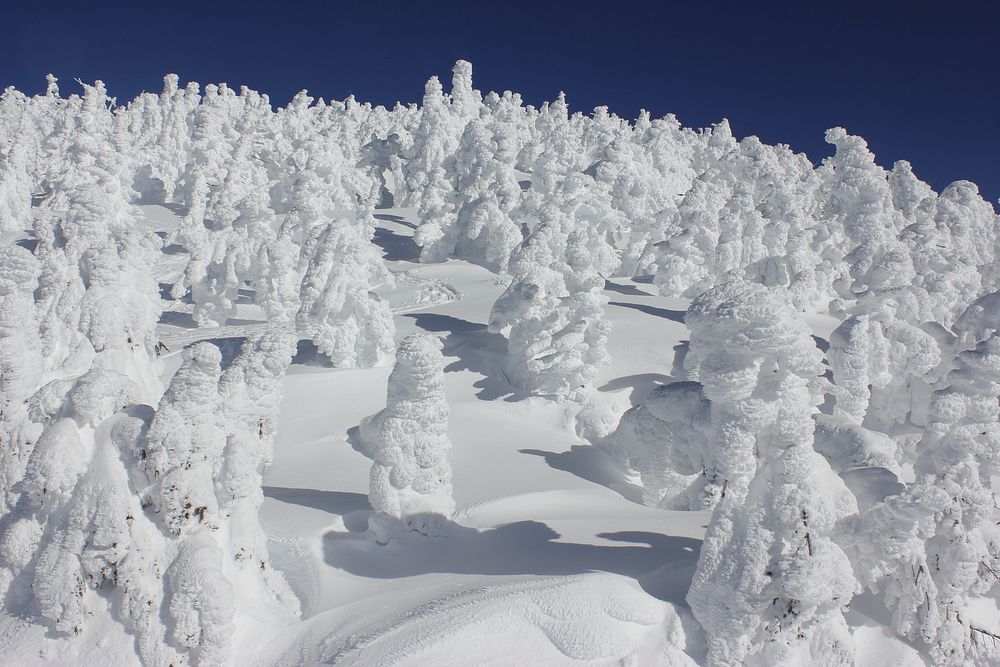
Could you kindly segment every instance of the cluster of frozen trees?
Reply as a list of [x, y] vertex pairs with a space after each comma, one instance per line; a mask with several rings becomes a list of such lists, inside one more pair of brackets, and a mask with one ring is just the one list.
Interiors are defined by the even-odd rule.
[[103, 85], [84, 86], [84, 96], [61, 100], [52, 79], [47, 95], [29, 99], [9, 90], [3, 97], [4, 240], [0, 262], [0, 595], [12, 609], [35, 615], [57, 633], [78, 634], [105, 607], [134, 634], [141, 659], [150, 665], [221, 664], [229, 657], [235, 610], [249, 599], [278, 618], [295, 618], [299, 605], [281, 576], [270, 567], [257, 511], [262, 500], [261, 475], [271, 457], [282, 377], [296, 350], [296, 336], [278, 332], [247, 341], [234, 361], [223, 368], [220, 348], [206, 342], [190, 348], [165, 388], [161, 380], [165, 363], [155, 329], [163, 307], [155, 270], [164, 241], [141, 223], [132, 167], [125, 162], [128, 126], [111, 112]]
[[[7, 88], [0, 100], [0, 594], [63, 632], [80, 632], [94, 608], [97, 589], [111, 588], [112, 612], [136, 634], [143, 659], [154, 665], [225, 662], [235, 611], [250, 594], [280, 614], [295, 615], [296, 603], [279, 575], [270, 569], [258, 516], [261, 474], [271, 458], [282, 376], [301, 339], [309, 339], [336, 367], [375, 366], [395, 358], [385, 409], [361, 425], [361, 444], [371, 459], [372, 535], [383, 543], [401, 527], [432, 535], [453, 512], [440, 342], [422, 335], [396, 343], [391, 312], [373, 291], [394, 281], [373, 241], [376, 207], [412, 207], [420, 223], [414, 234], [421, 262], [472, 261], [510, 278], [489, 314], [489, 328], [508, 337], [502, 373], [517, 393], [582, 400], [607, 357], [604, 285], [609, 276], [649, 276], [663, 295], [693, 300], [686, 320], [691, 333], [673, 380], [626, 414], [604, 443], [638, 478], [648, 505], [713, 513], [688, 601], [707, 634], [712, 663], [852, 660], [843, 612], [863, 588], [884, 600], [898, 634], [923, 643], [941, 665], [980, 661], [1000, 639], [980, 620], [983, 600], [1000, 582], [1000, 520], [992, 483], [1000, 464], [1000, 242], [995, 211], [972, 183], [958, 181], [937, 194], [904, 161], [884, 170], [863, 140], [835, 127], [826, 136], [835, 153], [817, 166], [788, 148], [735, 137], [726, 121], [697, 132], [669, 117], [627, 121], [600, 107], [589, 115], [570, 112], [564, 96], [535, 108], [511, 92], [482, 94], [473, 87], [471, 65], [459, 61], [448, 93], [433, 76], [420, 103], [393, 107], [315, 100], [304, 91], [278, 110], [257, 91], [166, 80], [163, 90], [119, 106], [99, 81], [66, 99], [51, 76], [45, 93], [31, 97]], [[197, 327], [224, 327], [249, 300], [275, 326], [225, 365], [218, 347], [205, 342], [185, 349], [177, 372], [168, 374], [155, 328], [164, 309], [189, 311]], [[149, 202], [177, 206], [184, 217], [163, 239], [150, 230], [135, 207]], [[831, 314], [840, 322], [822, 353], [800, 315]]]
[[[1000, 453], [1000, 324], [989, 293], [957, 317], [950, 337], [940, 325], [912, 326], [932, 341], [918, 348], [911, 338], [890, 342], [882, 353], [917, 356], [926, 368], [910, 360], [898, 373], [923, 368], [916, 377], [890, 377], [895, 393], [878, 402], [856, 388], [854, 375], [844, 377], [834, 355], [842, 354], [835, 339], [827, 354], [833, 374], [787, 293], [738, 278], [712, 287], [694, 298], [685, 317], [691, 339], [677, 359], [674, 379], [628, 412], [602, 444], [637, 474], [646, 504], [673, 509], [707, 509], [713, 512], [687, 600], [706, 633], [711, 664], [853, 664], [853, 647], [844, 616], [854, 595], [866, 590], [882, 601], [896, 633], [925, 645], [936, 664], [959, 665], [996, 660], [995, 592], [1000, 581], [1000, 514], [993, 485]], [[856, 326], [850, 314], [840, 329]]]

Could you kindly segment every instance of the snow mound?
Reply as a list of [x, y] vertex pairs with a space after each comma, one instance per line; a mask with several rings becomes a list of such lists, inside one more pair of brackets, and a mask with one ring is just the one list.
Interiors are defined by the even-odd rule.
[[420, 665], [456, 666], [469, 664], [469, 648], [474, 646], [481, 665], [518, 664], [545, 665], [635, 665], [668, 666], [697, 664], [683, 652], [686, 640], [682, 619], [677, 608], [645, 593], [634, 579], [603, 573], [524, 582], [506, 586], [468, 591], [436, 600], [409, 611], [385, 628], [340, 647], [331, 658], [337, 664]]

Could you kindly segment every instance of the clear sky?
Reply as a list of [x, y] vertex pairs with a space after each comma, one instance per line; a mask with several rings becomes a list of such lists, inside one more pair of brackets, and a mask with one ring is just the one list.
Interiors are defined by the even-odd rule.
[[59, 75], [64, 95], [77, 89], [71, 78], [102, 79], [121, 101], [143, 90], [159, 90], [163, 74], [176, 71], [184, 81], [243, 83], [268, 94], [276, 107], [305, 87], [316, 96], [341, 99], [352, 92], [359, 99], [385, 104], [419, 101], [424, 81], [433, 73], [448, 81], [451, 64], [460, 57], [473, 62], [475, 85], [483, 91], [512, 89], [536, 105], [565, 91], [572, 109], [587, 111], [602, 104], [631, 119], [643, 107], [658, 115], [674, 112], [685, 126], [703, 127], [728, 116], [738, 137], [755, 133], [768, 143], [787, 143], [818, 161], [829, 153], [822, 131], [837, 124], [867, 138], [882, 165], [908, 158], [918, 175], [939, 189], [956, 179], [973, 180], [994, 204], [1000, 195], [1000, 3], [992, 1], [868, 2], [802, 0], [796, 3], [738, 2], [555, 2], [533, 1], [398, 2], [383, 0], [308, 2], [281, 0], [234, 2], [136, 1], [127, 3], [33, 1], [7, 3], [0, 15], [5, 26], [0, 39], [0, 83], [32, 93], [43, 90], [45, 72]]

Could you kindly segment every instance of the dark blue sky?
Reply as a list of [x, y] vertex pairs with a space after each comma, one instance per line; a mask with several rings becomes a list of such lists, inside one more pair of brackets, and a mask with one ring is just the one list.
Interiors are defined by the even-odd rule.
[[589, 111], [600, 103], [631, 119], [643, 107], [658, 115], [674, 112], [685, 125], [701, 127], [728, 116], [738, 136], [756, 134], [769, 143], [787, 143], [818, 161], [830, 152], [823, 140], [823, 129], [837, 124], [866, 137], [882, 165], [908, 158], [919, 175], [939, 189], [955, 179], [974, 180], [994, 203], [1000, 195], [1000, 38], [1000, 4], [986, 0], [923, 2], [695, 2], [673, 3], [480, 1], [423, 3], [370, 0], [355, 2], [202, 2], [61, 3], [34, 1], [3, 8], [4, 32], [0, 45], [0, 83], [36, 93], [44, 87], [43, 75], [51, 70], [60, 77], [64, 94], [76, 90], [71, 78], [104, 79], [113, 95], [125, 100], [141, 90], [159, 90], [163, 73], [177, 72], [184, 81], [243, 83], [269, 94], [274, 105], [282, 105], [300, 88], [328, 98], [356, 97], [378, 103], [419, 100], [424, 82], [432, 73], [448, 79], [452, 62], [460, 57], [473, 61], [476, 86], [484, 90], [517, 90], [532, 104], [551, 99], [564, 89], [573, 109]]

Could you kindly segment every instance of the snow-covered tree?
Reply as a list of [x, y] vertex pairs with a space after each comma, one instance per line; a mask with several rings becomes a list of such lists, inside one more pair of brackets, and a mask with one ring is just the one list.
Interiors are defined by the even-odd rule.
[[[887, 240], [894, 239], [903, 223], [893, 207], [892, 196], [887, 173], [875, 163], [875, 158], [862, 138], [850, 135], [842, 128], [834, 128], [827, 131], [825, 139], [836, 147], [836, 154], [823, 163], [826, 197], [822, 214], [831, 233], [826, 255], [836, 271], [834, 286], [840, 298], [849, 301], [868, 288], [869, 275]], [[844, 253], [839, 257], [835, 256], [838, 251]]]
[[18, 482], [23, 474], [33, 442], [37, 439], [39, 428], [29, 419], [27, 403], [41, 381], [43, 365], [35, 305], [33, 298], [38, 282], [38, 265], [31, 253], [19, 246], [12, 246], [0, 250], [0, 510], [7, 510], [13, 503], [12, 487]]
[[141, 451], [141, 465], [150, 482], [143, 495], [157, 513], [168, 534], [177, 536], [206, 521], [214, 522], [220, 515], [213, 484], [223, 463], [226, 435], [219, 422], [220, 404], [218, 386], [221, 373], [221, 354], [217, 346], [208, 343], [199, 343], [185, 350], [184, 361], [173, 377], [158, 406]]
[[338, 221], [317, 232], [311, 244], [314, 250], [302, 280], [299, 296], [300, 303], [296, 318], [301, 335], [312, 339], [320, 351], [328, 357], [334, 365], [342, 367], [361, 367], [378, 365], [391, 354], [394, 335], [394, 324], [387, 303], [371, 291], [375, 278], [381, 275], [381, 263], [351, 224], [345, 221]]
[[853, 647], [842, 612], [858, 587], [848, 559], [831, 537], [836, 521], [856, 511], [853, 497], [813, 447], [813, 412], [821, 401], [820, 356], [805, 326], [790, 307], [764, 287], [751, 283], [729, 282], [707, 291], [691, 302], [686, 321], [691, 331], [691, 348], [685, 361], [710, 402], [711, 424], [705, 456], [706, 499], [717, 502], [687, 599], [708, 637], [709, 661], [714, 664], [737, 664], [752, 658], [770, 663], [786, 659], [827, 664], [851, 664]]
[[443, 261], [454, 244], [454, 226], [451, 219], [454, 214], [453, 187], [446, 175], [445, 163], [453, 155], [458, 143], [457, 133], [453, 129], [453, 120], [449, 112], [447, 100], [437, 77], [432, 77], [426, 84], [421, 113], [420, 125], [414, 131], [411, 155], [403, 170], [410, 196], [408, 200], [409, 204], [417, 207], [421, 223], [414, 237], [421, 250], [421, 261]]
[[167, 612], [172, 630], [171, 637], [174, 643], [189, 650], [195, 665], [212, 665], [225, 664], [230, 658], [232, 637], [234, 630], [234, 593], [231, 582], [223, 575], [223, 553], [207, 528], [202, 528], [185, 538], [180, 545], [177, 557], [166, 572], [170, 586]]
[[438, 338], [425, 334], [413, 334], [403, 339], [397, 348], [395, 365], [389, 377], [386, 408], [361, 422], [360, 433], [364, 448], [373, 459], [369, 496], [374, 512], [369, 522], [369, 529], [375, 540], [383, 544], [393, 536], [393, 527], [402, 523], [407, 529], [431, 536], [440, 530], [440, 521], [450, 519], [455, 507], [452, 497], [451, 469], [446, 456], [451, 446], [447, 433], [449, 411], [444, 390], [442, 344]]
[[480, 262], [501, 272], [506, 271], [511, 252], [522, 239], [520, 226], [510, 216], [520, 202], [521, 191], [514, 173], [514, 161], [518, 150], [513, 137], [499, 124], [480, 119], [468, 124], [459, 144], [454, 160], [450, 162], [457, 210], [454, 221], [454, 242], [448, 253]]
[[710, 425], [710, 405], [703, 395], [701, 386], [694, 382], [675, 382], [657, 388], [646, 400], [624, 413], [615, 431], [601, 444], [629, 469], [637, 474], [642, 486], [643, 504], [671, 509], [690, 509], [700, 498], [689, 498], [688, 492], [693, 487], [698, 490], [697, 477], [704, 471], [701, 454], [707, 448]]
[[503, 362], [504, 375], [515, 389], [529, 393], [562, 397], [576, 396], [592, 382], [599, 367], [607, 361], [606, 342], [609, 326], [603, 319], [603, 277], [586, 266], [592, 255], [587, 255], [582, 234], [569, 239], [562, 229], [562, 216], [551, 208], [545, 215], [545, 219], [515, 251], [509, 267], [514, 280], [494, 304], [489, 321], [490, 331], [499, 332], [509, 326], [508, 353]]
[[267, 573], [268, 585], [275, 588], [277, 596], [291, 597], [283, 583], [274, 579], [267, 567], [266, 537], [260, 525], [258, 511], [263, 500], [262, 475], [273, 459], [273, 442], [277, 429], [278, 416], [282, 395], [280, 383], [295, 352], [296, 336], [275, 331], [246, 342], [240, 354], [221, 375], [219, 387], [223, 426], [227, 438], [216, 486], [220, 509], [228, 518], [230, 547], [236, 559], [255, 571]]
[[932, 512], [919, 535], [924, 542], [907, 557], [918, 569], [911, 579], [898, 575], [888, 591], [887, 605], [901, 609], [895, 616], [897, 629], [903, 634], [929, 643], [936, 662], [955, 665], [984, 660], [991, 645], [989, 616], [982, 620], [971, 601], [995, 587], [1000, 566], [1000, 516], [992, 481], [1000, 451], [1000, 338], [994, 334], [971, 350], [960, 352], [946, 387], [937, 391], [931, 399], [927, 425], [918, 447], [919, 454], [914, 467], [916, 479], [903, 496], [916, 499], [938, 498], [938, 503], [929, 505]]

